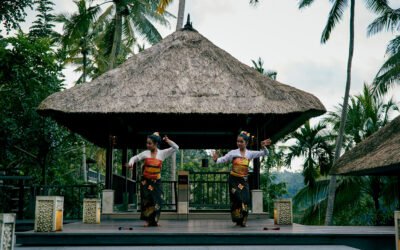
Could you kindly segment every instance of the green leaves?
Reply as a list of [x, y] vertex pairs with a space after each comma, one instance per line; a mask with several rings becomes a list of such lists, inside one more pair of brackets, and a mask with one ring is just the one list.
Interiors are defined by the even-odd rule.
[[0, 24], [3, 24], [6, 29], [7, 33], [13, 29], [18, 29], [19, 27], [19, 22], [23, 22], [25, 18], [26, 14], [26, 8], [32, 8], [32, 6], [34, 2], [34, 0], [2, 0], [0, 6]]
[[[62, 89], [62, 81], [61, 66], [58, 60], [58, 54], [52, 48], [52, 41], [47, 38], [34, 38], [20, 32], [16, 37], [0, 39], [0, 54], [4, 60], [0, 60], [0, 110], [0, 140], [2, 144], [0, 155], [2, 162], [2, 168], [10, 174], [23, 174], [32, 176], [35, 182], [39, 182], [42, 178], [42, 170], [47, 166], [53, 166], [45, 171], [53, 180], [60, 177], [61, 173], [65, 174], [65, 168], [71, 167], [69, 160], [73, 160], [73, 153], [64, 154], [62, 149], [72, 147], [79, 139], [74, 135], [59, 126], [53, 121], [48, 118], [43, 118], [36, 113], [36, 109], [42, 100], [51, 94]], [[63, 181], [69, 178], [63, 176]]]
[[263, 67], [264, 62], [260, 56], [257, 61], [252, 60], [253, 65], [253, 69], [254, 69], [263, 74], [275, 80], [276, 80], [277, 76], [277, 72], [272, 70], [265, 71]]
[[335, 0], [330, 12], [328, 18], [326, 25], [322, 33], [321, 38], [321, 42], [322, 44], [326, 43], [329, 39], [332, 31], [336, 25], [341, 19], [343, 15], [344, 11], [348, 4], [348, 0]]

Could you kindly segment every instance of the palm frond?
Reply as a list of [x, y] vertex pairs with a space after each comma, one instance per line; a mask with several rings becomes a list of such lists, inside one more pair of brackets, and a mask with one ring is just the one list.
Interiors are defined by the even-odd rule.
[[323, 44], [327, 42], [329, 40], [331, 32], [336, 25], [341, 19], [343, 15], [344, 11], [348, 4], [348, 0], [336, 0], [333, 5], [331, 11], [330, 11], [327, 23], [322, 33], [321, 39], [321, 43]]

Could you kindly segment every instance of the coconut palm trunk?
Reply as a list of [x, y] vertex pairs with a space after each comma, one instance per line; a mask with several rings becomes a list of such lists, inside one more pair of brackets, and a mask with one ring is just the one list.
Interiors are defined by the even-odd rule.
[[109, 69], [113, 69], [115, 61], [118, 55], [118, 50], [120, 46], [121, 39], [122, 33], [122, 23], [121, 6], [117, 3], [115, 7], [115, 27], [113, 39], [112, 47], [110, 56]]
[[184, 12], [185, 8], [185, 0], [179, 0], [179, 4], [178, 13], [177, 22], [176, 31], [177, 31], [183, 27]]
[[[347, 68], [347, 75], [345, 93], [343, 103], [343, 107], [341, 117], [339, 132], [336, 142], [336, 146], [334, 158], [334, 164], [340, 156], [342, 146], [344, 130], [345, 125], [347, 116], [348, 102], [351, 83], [351, 71], [352, 61], [354, 49], [354, 27], [355, 5], [355, 0], [351, 0], [350, 3], [351, 4], [350, 9], [350, 29], [349, 50]], [[335, 196], [336, 186], [336, 175], [331, 175], [330, 178], [329, 190], [328, 197], [328, 201], [325, 220], [325, 225], [332, 225], [332, 217], [333, 213]]]

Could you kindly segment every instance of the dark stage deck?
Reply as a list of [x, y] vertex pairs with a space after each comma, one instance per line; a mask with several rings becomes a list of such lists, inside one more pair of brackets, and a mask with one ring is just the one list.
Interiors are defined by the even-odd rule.
[[[64, 224], [63, 232], [47, 233], [37, 233], [30, 231], [17, 233], [17, 244], [36, 246], [127, 246], [192, 245], [290, 245], [325, 245], [348, 246], [360, 249], [395, 249], [394, 227], [373, 227], [333, 226], [329, 227], [319, 226], [307, 226], [296, 224], [289, 226], [280, 226], [280, 231], [262, 230], [266, 227], [273, 227], [273, 221], [262, 219], [249, 219], [247, 228], [234, 228], [232, 221], [225, 219], [218, 220], [161, 220], [162, 227], [156, 228], [144, 228], [140, 226], [144, 223], [138, 220], [105, 220], [99, 225], [76, 223]], [[121, 231], [117, 229], [122, 226], [132, 227], [132, 230]]]

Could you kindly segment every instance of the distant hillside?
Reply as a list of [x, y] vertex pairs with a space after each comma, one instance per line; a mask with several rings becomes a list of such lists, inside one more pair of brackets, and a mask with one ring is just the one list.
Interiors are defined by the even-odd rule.
[[289, 193], [289, 194], [284, 197], [287, 198], [291, 198], [296, 194], [298, 190], [304, 187], [304, 178], [301, 172], [290, 172], [286, 170], [285, 170], [281, 172], [273, 172], [272, 174], [277, 177], [275, 181], [274, 179], [274, 183], [285, 182], [287, 183], [287, 189]]

